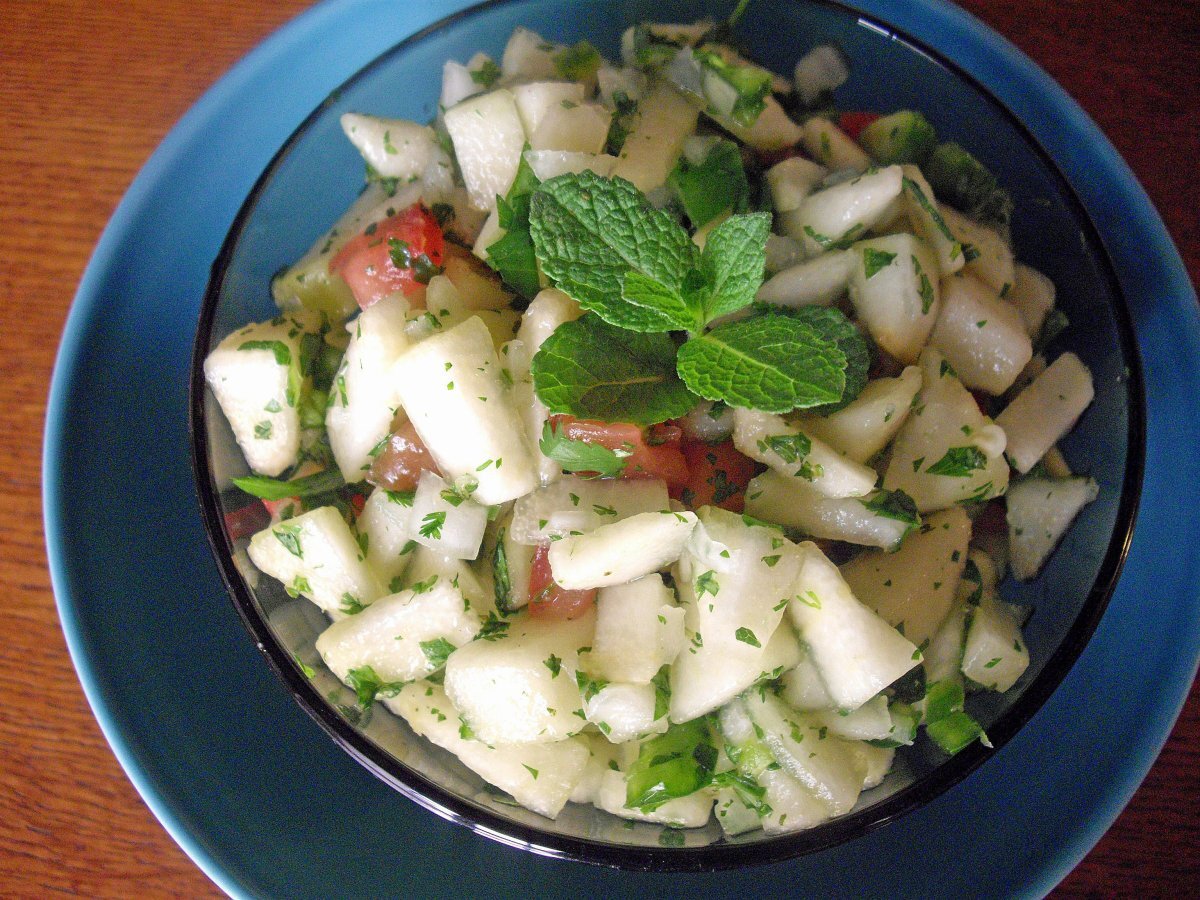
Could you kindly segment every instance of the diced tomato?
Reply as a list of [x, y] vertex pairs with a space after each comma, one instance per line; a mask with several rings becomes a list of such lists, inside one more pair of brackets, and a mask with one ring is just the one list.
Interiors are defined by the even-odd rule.
[[433, 215], [422, 204], [414, 204], [396, 215], [370, 226], [361, 234], [348, 241], [329, 263], [329, 272], [341, 276], [349, 286], [359, 306], [365, 309], [383, 297], [398, 291], [403, 293], [414, 306], [424, 308], [424, 287], [443, 262], [445, 245], [444, 236]]
[[355, 492], [349, 496], [349, 502], [354, 513], [355, 517], [361, 515], [365, 506], [367, 496], [362, 493]]
[[992, 500], [985, 505], [973, 522], [973, 531], [980, 535], [988, 534], [993, 535], [1007, 535], [1008, 529], [1006, 514], [1006, 506], [1003, 500]]
[[272, 519], [281, 518], [286, 513], [288, 517], [300, 514], [303, 510], [303, 504], [298, 495], [277, 500], [261, 500], [262, 505]]
[[858, 111], [856, 112], [846, 112], [839, 115], [837, 122], [838, 127], [850, 137], [857, 141], [862, 131], [869, 125], [881, 117], [879, 113]]
[[237, 509], [226, 512], [224, 518], [225, 527], [230, 539], [234, 540], [249, 537], [266, 527], [270, 522], [270, 517], [263, 504], [253, 501]]
[[386, 490], [407, 491], [415, 489], [422, 471], [430, 471], [440, 475], [439, 468], [411, 422], [407, 420], [395, 427], [381, 451], [375, 456], [366, 478], [368, 482]]
[[731, 440], [713, 444], [690, 438], [683, 441], [682, 452], [688, 465], [689, 477], [686, 483], [671, 491], [671, 496], [694, 508], [706, 505], [713, 505], [738, 513], [743, 512], [747, 485], [758, 469], [756, 462], [735, 449]]
[[549, 543], [537, 545], [531, 566], [529, 611], [532, 617], [545, 620], [563, 621], [577, 618], [585, 614], [593, 607], [597, 593], [595, 588], [583, 590], [565, 590], [554, 581], [548, 555]]
[[570, 439], [598, 445], [627, 454], [625, 467], [620, 478], [656, 478], [664, 480], [669, 487], [686, 483], [688, 476], [687, 464], [680, 449], [682, 429], [674, 425], [660, 424], [644, 429], [630, 423], [610, 423], [578, 419], [565, 415], [557, 415], [550, 418], [554, 429]]

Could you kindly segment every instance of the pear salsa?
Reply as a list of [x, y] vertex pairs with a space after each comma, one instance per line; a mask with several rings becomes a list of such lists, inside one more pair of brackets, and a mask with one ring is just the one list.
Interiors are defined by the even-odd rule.
[[972, 692], [1010, 690], [1030, 663], [1022, 630], [1027, 611], [1000, 598], [1001, 580], [1035, 578], [1098, 484], [1072, 472], [1057, 447], [1094, 397], [1089, 369], [1053, 343], [1065, 324], [1050, 279], [1014, 259], [1008, 229], [1014, 205], [1000, 181], [964, 147], [940, 140], [922, 112], [837, 110], [832, 96], [849, 75], [848, 60], [829, 44], [807, 50], [788, 79], [757, 66], [736, 50], [730, 26], [705, 23], [630, 27], [613, 61], [585, 41], [565, 46], [518, 27], [498, 62], [484, 54], [445, 63], [439, 112], [432, 125], [349, 112], [340, 124], [366, 163], [366, 187], [340, 220], [270, 284], [280, 315], [229, 333], [204, 361], [205, 378], [248, 464], [227, 495], [227, 535], [256, 568], [329, 618], [305, 672], [323, 664], [355, 695], [341, 711], [358, 723], [379, 704], [518, 804], [552, 819], [570, 802], [679, 829], [717, 822], [726, 834], [795, 832], [847, 813], [888, 776], [897, 753], [919, 741], [949, 755], [988, 737], [965, 703]]

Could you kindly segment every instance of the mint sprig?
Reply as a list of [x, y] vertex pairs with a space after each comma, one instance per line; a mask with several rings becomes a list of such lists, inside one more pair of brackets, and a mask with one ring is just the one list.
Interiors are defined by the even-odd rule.
[[[864, 340], [839, 311], [827, 309], [804, 311], [763, 310], [758, 316], [709, 328], [714, 321], [751, 306], [762, 282], [771, 217], [765, 213], [732, 215], [709, 233], [702, 252], [669, 214], [657, 209], [628, 181], [582, 172], [549, 179], [534, 190], [529, 205], [529, 233], [543, 273], [591, 314], [559, 327], [535, 355], [531, 367], [536, 394], [553, 412], [646, 425], [684, 414], [697, 396], [770, 412], [787, 412], [797, 408], [832, 409], [853, 399], [864, 385], [869, 358]], [[677, 341], [664, 332], [687, 332], [690, 339], [677, 350]]]
[[698, 401], [676, 374], [676, 345], [669, 335], [637, 333], [611, 325], [595, 314], [586, 314], [580, 319], [560, 325], [543, 344], [532, 360], [531, 370], [538, 396], [552, 413], [565, 413], [588, 419], [628, 422], [645, 426], [686, 414]]
[[844, 394], [846, 356], [835, 344], [823, 338], [805, 322], [788, 316], [768, 314], [723, 325], [684, 344], [679, 350], [677, 366], [679, 374], [688, 388], [705, 399], [722, 400], [732, 405], [775, 413], [785, 413], [794, 409], [838, 402]]
[[527, 299], [532, 299], [540, 289], [537, 261], [530, 232], [530, 204], [532, 195], [540, 182], [522, 154], [512, 186], [504, 198], [497, 197], [497, 217], [504, 234], [486, 248], [487, 262], [510, 287]]

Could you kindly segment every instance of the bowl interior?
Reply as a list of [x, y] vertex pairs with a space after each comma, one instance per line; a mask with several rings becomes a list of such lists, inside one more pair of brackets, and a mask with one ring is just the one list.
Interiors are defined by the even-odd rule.
[[[606, 1], [572, 4], [535, 0], [503, 0], [470, 9], [408, 39], [360, 72], [317, 109], [279, 152], [245, 203], [216, 263], [201, 315], [193, 369], [192, 426], [198, 485], [210, 541], [237, 608], [268, 658], [300, 703], [358, 760], [421, 805], [505, 843], [600, 863], [643, 868], [703, 869], [772, 860], [828, 846], [888, 821], [944, 791], [985, 760], [990, 752], [976, 744], [949, 761], [925, 742], [907, 750], [883, 785], [864, 793], [854, 813], [811, 831], [770, 839], [759, 833], [726, 840], [717, 826], [665, 837], [659, 826], [627, 823], [588, 807], [570, 805], [555, 822], [507, 803], [447, 753], [414, 737], [400, 720], [379, 709], [365, 721], [353, 714], [353, 696], [319, 662], [313, 643], [327, 621], [308, 600], [293, 600], [271, 579], [259, 579], [246, 558], [243, 542], [231, 542], [223, 526], [223, 513], [246, 503], [228, 480], [245, 469], [222, 414], [204, 387], [200, 365], [208, 351], [233, 329], [276, 314], [268, 287], [272, 274], [301, 256], [353, 200], [362, 186], [362, 160], [342, 135], [337, 119], [351, 110], [426, 122], [434, 117], [444, 60], [464, 60], [481, 49], [498, 59], [510, 30], [522, 24], [557, 42], [586, 38], [613, 59], [624, 27], [639, 20], [686, 21], [713, 14], [711, 3]], [[1018, 258], [1049, 275], [1072, 325], [1055, 346], [1077, 352], [1095, 376], [1096, 400], [1062, 448], [1073, 469], [1093, 476], [1101, 487], [1039, 579], [1030, 585], [1003, 584], [1004, 597], [1034, 607], [1024, 633], [1031, 655], [1030, 668], [1011, 691], [974, 697], [971, 708], [997, 748], [1029, 719], [1067, 672], [1100, 619], [1127, 548], [1140, 484], [1144, 437], [1138, 362], [1125, 307], [1104, 250], [1064, 177], [1016, 121], [988, 92], [931, 51], [838, 3], [760, 0], [752, 5], [738, 32], [755, 59], [784, 75], [813, 44], [834, 42], [844, 49], [852, 62], [852, 79], [836, 94], [840, 109], [922, 109], [943, 139], [961, 142], [998, 176], [1016, 200], [1012, 235]], [[317, 670], [312, 680], [302, 675], [297, 659]], [[412, 814], [398, 803], [396, 815]]]

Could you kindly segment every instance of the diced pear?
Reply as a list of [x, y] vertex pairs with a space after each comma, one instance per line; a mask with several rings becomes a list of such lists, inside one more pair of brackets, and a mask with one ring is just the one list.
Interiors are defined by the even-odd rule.
[[880, 221], [902, 189], [902, 170], [900, 166], [889, 166], [817, 191], [804, 199], [798, 209], [788, 214], [784, 223], [789, 235], [803, 242], [808, 255], [813, 256], [855, 239]]
[[[843, 456], [820, 440], [807, 435], [778, 416], [758, 411], [736, 408], [733, 441], [737, 451], [769, 466], [785, 476], [807, 481], [816, 492], [828, 497], [863, 497], [874, 489], [877, 476], [873, 470]], [[807, 441], [808, 453], [800, 452]]]
[[[904, 206], [908, 219], [912, 222], [915, 232], [931, 250], [936, 259], [938, 271], [942, 277], [961, 270], [966, 261], [962, 244], [948, 225], [932, 189], [917, 166], [906, 163], [903, 167], [904, 175]], [[931, 272], [930, 279], [936, 279], [935, 273]]]
[[836, 706], [841, 709], [854, 710], [918, 664], [920, 656], [915, 645], [857, 598], [838, 570], [813, 543], [805, 542], [798, 547], [801, 564], [799, 573], [793, 584], [793, 598], [788, 606], [791, 617]]
[[538, 33], [523, 27], [517, 27], [510, 37], [503, 52], [500, 66], [502, 79], [506, 82], [543, 80], [557, 78], [558, 74], [554, 56], [562, 47], [547, 41]]
[[801, 415], [794, 421], [804, 432], [825, 442], [850, 459], [864, 464], [882, 450], [896, 435], [906, 419], [922, 381], [920, 371], [916, 366], [907, 366], [897, 377], [870, 380], [854, 401], [837, 411], [825, 416]]
[[769, 470], [752, 479], [747, 487], [745, 507], [746, 513], [759, 519], [796, 528], [813, 538], [843, 541], [888, 550], [897, 546], [911, 527], [911, 523], [872, 510], [867, 504], [869, 497], [828, 498], [802, 480]]
[[434, 158], [443, 152], [439, 146], [434, 130], [428, 126], [405, 120], [391, 119], [353, 113], [342, 114], [340, 123], [344, 133], [370, 166], [381, 176], [406, 180], [420, 178]]
[[559, 106], [548, 111], [530, 137], [530, 144], [533, 151], [555, 150], [594, 154], [603, 153], [612, 118], [611, 112], [601, 105], [594, 103], [586, 103], [570, 107]]
[[841, 573], [855, 596], [919, 647], [926, 645], [945, 619], [951, 607], [967, 559], [971, 528], [970, 520], [961, 507], [954, 506], [929, 516], [922, 527], [909, 534], [895, 552], [866, 551], [842, 566]]
[[931, 512], [967, 500], [982, 500], [1003, 494], [1008, 483], [1009, 467], [1003, 456], [1006, 441], [1004, 431], [984, 415], [942, 354], [927, 348], [920, 357], [923, 386], [908, 417], [892, 445], [892, 455], [883, 479], [884, 489], [902, 490], [912, 498], [921, 512]]
[[410, 346], [405, 330], [409, 306], [400, 294], [381, 298], [346, 326], [352, 337], [335, 378], [325, 416], [326, 428], [335, 459], [345, 481], [352, 484], [363, 479], [372, 462], [372, 452], [390, 433], [400, 402], [399, 393], [391, 375], [393, 366]]
[[[421, 473], [411, 511], [410, 524], [413, 540], [438, 554], [458, 559], [473, 560], [478, 556], [488, 518], [487, 509], [465, 496], [470, 491], [456, 489], [435, 473], [427, 471]], [[473, 484], [472, 476], [466, 476], [465, 486]]]
[[936, 263], [927, 246], [915, 236], [900, 233], [858, 242], [852, 249], [856, 259], [850, 275], [848, 290], [854, 309], [876, 343], [902, 363], [909, 364], [915, 362], [937, 319], [940, 307]]
[[763, 98], [765, 107], [750, 126], [740, 124], [728, 116], [714, 115], [710, 109], [707, 114], [715, 121], [745, 144], [757, 150], [767, 151], [782, 150], [794, 146], [803, 136], [803, 128], [789, 117], [775, 97], [769, 94]]
[[853, 253], [848, 250], [832, 250], [778, 272], [763, 283], [755, 296], [758, 301], [784, 307], [823, 306], [832, 305], [845, 294], [851, 273], [856, 263]]
[[647, 512], [656, 513], [670, 506], [665, 483], [657, 479], [637, 479], [619, 480], [587, 479], [574, 475], [566, 475], [559, 480], [518, 498], [513, 510], [512, 531], [513, 539], [522, 543], [537, 544], [565, 537], [573, 532], [585, 533], [602, 525]]
[[580, 730], [584, 723], [575, 713], [583, 710], [583, 700], [575, 679], [581, 649], [592, 645], [595, 617], [591, 613], [570, 621], [531, 620], [525, 613], [510, 623], [507, 631], [489, 640], [477, 640], [454, 652], [445, 666], [445, 691], [477, 737], [489, 744], [560, 741]]
[[385, 701], [386, 705], [405, 720], [416, 734], [449, 751], [484, 780], [509, 794], [521, 805], [549, 818], [557, 817], [582, 778], [589, 759], [588, 747], [577, 738], [553, 742], [506, 745], [490, 745], [482, 740], [462, 736], [463, 729], [456, 710], [441, 686], [425, 681], [418, 681], [405, 686], [396, 698]]
[[584, 102], [584, 86], [576, 82], [554, 81], [537, 81], [512, 86], [511, 91], [523, 124], [527, 138], [531, 138], [537, 131], [541, 123], [552, 110], [560, 109], [566, 104], [577, 106]]
[[1044, 274], [1018, 261], [1014, 266], [1014, 282], [1011, 290], [1005, 295], [1004, 299], [1015, 306], [1020, 313], [1027, 332], [1031, 338], [1036, 338], [1041, 330], [1047, 315], [1055, 307], [1056, 291], [1054, 283]]
[[1004, 429], [1007, 436], [1006, 453], [1014, 468], [1022, 474], [1027, 473], [1073, 426], [1094, 398], [1094, 388], [1091, 373], [1075, 354], [1068, 352], [1061, 356], [1017, 395], [997, 417], [996, 423]]
[[495, 206], [497, 196], [506, 196], [515, 177], [526, 140], [524, 128], [511, 91], [501, 89], [468, 98], [445, 112], [444, 119], [446, 128], [453, 142], [456, 157], [473, 206], [480, 210], [489, 210]]
[[697, 521], [694, 513], [665, 511], [643, 513], [603, 525], [589, 532], [569, 535], [550, 545], [549, 560], [555, 582], [567, 590], [607, 587], [626, 583], [666, 568], [677, 560]]
[[676, 568], [676, 585], [685, 613], [685, 634], [689, 644], [677, 656], [671, 668], [671, 720], [683, 723], [720, 707], [757, 680], [765, 670], [768, 642], [778, 627], [791, 590], [797, 567], [795, 547], [774, 529], [747, 524], [740, 516], [712, 507], [702, 507], [698, 524]]
[[799, 208], [802, 202], [828, 174], [828, 170], [819, 164], [800, 156], [791, 156], [768, 169], [765, 176], [772, 195], [773, 205], [775, 213], [785, 213]]
[[412, 522], [412, 496], [376, 488], [368, 497], [355, 524], [360, 534], [367, 535], [367, 561], [372, 570], [384, 581], [388, 581], [402, 574], [411, 560], [411, 542], [416, 530]]
[[652, 684], [642, 683], [637, 684], [613, 682], [606, 685], [593, 696], [585, 701], [584, 710], [588, 722], [595, 724], [612, 743], [622, 743], [653, 734], [666, 732], [668, 725], [666, 714], [656, 718], [656, 689]]
[[696, 107], [667, 83], [661, 83], [640, 101], [634, 123], [620, 153], [611, 175], [628, 180], [644, 193], [663, 185], [679, 158], [685, 139], [695, 132], [698, 115]]
[[857, 143], [828, 119], [815, 115], [805, 121], [802, 130], [801, 143], [810, 156], [831, 171], [851, 170], [861, 173], [871, 167], [872, 161]]
[[626, 806], [627, 782], [623, 772], [609, 770], [603, 778], [594, 804], [601, 810], [628, 819], [665, 824], [679, 828], [699, 828], [707, 823], [711, 815], [714, 795], [711, 790], [703, 789], [690, 795], [670, 800], [650, 811], [637, 810]]
[[496, 64], [487, 54], [479, 52], [472, 57], [465, 66], [453, 60], [447, 60], [443, 66], [443, 77], [439, 105], [441, 110], [448, 109], [469, 97], [482, 92], [487, 89], [487, 80], [484, 76], [485, 69]]
[[293, 592], [307, 596], [322, 609], [331, 614], [347, 613], [370, 604], [386, 592], [379, 579], [368, 567], [357, 542], [338, 510], [330, 505], [315, 509], [263, 530], [252, 537], [248, 549], [249, 558], [259, 570], [275, 578]]
[[1006, 296], [1011, 289], [1015, 278], [1014, 258], [1012, 250], [1005, 238], [995, 230], [972, 220], [948, 206], [943, 206], [942, 214], [949, 228], [962, 245], [965, 259], [964, 271], [980, 279], [1002, 296]]
[[590, 674], [614, 682], [649, 683], [662, 666], [672, 662], [684, 646], [684, 611], [674, 603], [674, 595], [658, 574], [652, 574], [628, 583], [601, 589], [596, 600], [596, 626], [592, 652], [586, 656], [585, 667]]
[[1032, 345], [1019, 310], [1001, 299], [990, 287], [968, 275], [954, 275], [941, 281], [941, 309], [928, 344], [943, 353], [967, 388], [981, 390], [998, 396], [1010, 387], [1032, 357]]
[[1080, 511], [1098, 496], [1099, 488], [1094, 479], [1083, 477], [1059, 478], [1024, 478], [1012, 485], [1006, 497], [1011, 563], [1014, 578], [1027, 582], [1037, 576]]
[[328, 667], [344, 682], [351, 669], [370, 666], [382, 682], [410, 681], [428, 676], [439, 670], [447, 655], [446, 650], [468, 644], [480, 630], [480, 618], [465, 610], [461, 592], [448, 582], [440, 580], [422, 592], [406, 590], [380, 598], [361, 612], [335, 622], [318, 637], [315, 647]]
[[972, 681], [988, 689], [1004, 692], [1013, 686], [1029, 665], [1029, 654], [1020, 630], [1021, 615], [1015, 608], [1000, 600], [996, 593], [985, 591], [976, 606], [971, 609], [966, 634], [962, 666], [963, 674]]
[[608, 177], [617, 163], [617, 158], [608, 154], [559, 150], [529, 150], [524, 153], [525, 159], [540, 182], [564, 174], [577, 174], [584, 171], [591, 171], [598, 175]]
[[512, 425], [518, 419], [510, 391], [501, 380], [500, 367], [489, 329], [477, 316], [449, 330], [435, 335], [414, 346], [396, 362], [393, 373], [404, 409], [444, 475], [453, 481], [465, 476], [476, 479], [475, 500], [486, 505], [501, 503], [529, 493], [537, 483], [532, 456], [523, 436]]
[[237, 443], [251, 468], [262, 475], [278, 476], [296, 462], [300, 445], [300, 421], [298, 409], [300, 387], [299, 370], [301, 322], [292, 316], [279, 320], [249, 325], [228, 336], [209, 354], [204, 363], [205, 378], [230, 426]]

